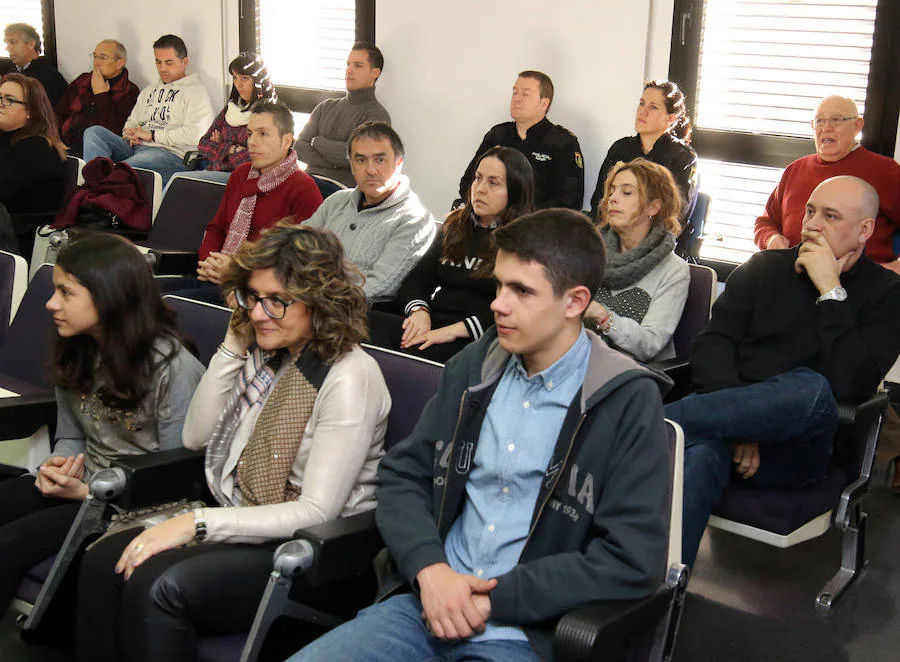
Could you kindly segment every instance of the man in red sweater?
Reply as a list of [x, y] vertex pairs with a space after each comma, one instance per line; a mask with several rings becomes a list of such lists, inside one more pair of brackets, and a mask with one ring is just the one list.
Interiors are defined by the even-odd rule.
[[322, 202], [322, 196], [314, 180], [297, 166], [297, 153], [293, 150], [294, 132], [293, 116], [284, 104], [260, 101], [253, 106], [248, 124], [248, 151], [251, 160], [235, 169], [228, 180], [224, 196], [215, 216], [208, 226], [199, 251], [198, 279], [212, 284], [219, 285], [232, 258], [245, 240], [254, 241], [265, 230], [284, 217], [291, 216], [299, 223], [309, 218]]
[[880, 205], [873, 235], [865, 247], [869, 258], [900, 274], [900, 264], [892, 246], [894, 234], [900, 227], [900, 163], [870, 151], [860, 145], [856, 139], [865, 124], [853, 99], [831, 95], [821, 100], [812, 123], [817, 153], [796, 160], [786, 168], [778, 185], [769, 197], [764, 214], [756, 219], [754, 232], [756, 245], [762, 250], [787, 248], [800, 244], [802, 223], [806, 212], [806, 202], [818, 184], [832, 177], [843, 175], [859, 177], [873, 186], [879, 195]]

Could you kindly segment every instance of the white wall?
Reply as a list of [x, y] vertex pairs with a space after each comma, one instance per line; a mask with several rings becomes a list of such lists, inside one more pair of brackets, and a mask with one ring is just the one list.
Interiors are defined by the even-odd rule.
[[452, 3], [402, 2], [395, 1], [378, 3], [376, 37], [386, 59], [385, 73], [378, 85], [378, 97], [392, 115], [393, 124], [407, 145], [407, 170], [413, 187], [435, 214], [443, 216], [457, 193], [459, 179], [486, 131], [493, 125], [509, 119], [509, 98], [518, 70], [539, 69], [552, 77], [556, 91], [549, 117], [578, 135], [586, 165], [585, 190], [588, 201], [602, 160], [611, 142], [633, 131], [633, 117], [644, 74], [650, 0], [569, 0], [552, 4], [541, 0], [458, 0]]
[[129, 52], [128, 65], [130, 78], [141, 88], [158, 80], [154, 62], [152, 43], [161, 35], [170, 33], [182, 36], [187, 46], [190, 60], [188, 73], [198, 73], [212, 96], [215, 108], [224, 105], [227, 63], [237, 54], [237, 0], [154, 0], [151, 5], [142, 5], [132, 2], [109, 2], [105, 0], [55, 0], [55, 12], [59, 68], [68, 81], [92, 67], [88, 56], [99, 41], [105, 38], [114, 38], [124, 43]]

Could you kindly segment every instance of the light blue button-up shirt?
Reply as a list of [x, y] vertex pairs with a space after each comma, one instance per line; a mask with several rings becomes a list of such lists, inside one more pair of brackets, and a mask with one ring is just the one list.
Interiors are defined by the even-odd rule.
[[[445, 541], [445, 550], [450, 566], [457, 572], [488, 579], [505, 574], [516, 566], [523, 550], [542, 481], [551, 458], [568, 409], [584, 380], [590, 353], [590, 341], [583, 330], [573, 346], [553, 365], [529, 378], [519, 357], [515, 356], [509, 361], [487, 409], [472, 467], [466, 485], [466, 497], [461, 514], [454, 522]], [[527, 640], [522, 628], [488, 623], [485, 632], [475, 636], [472, 641], [504, 639]]]

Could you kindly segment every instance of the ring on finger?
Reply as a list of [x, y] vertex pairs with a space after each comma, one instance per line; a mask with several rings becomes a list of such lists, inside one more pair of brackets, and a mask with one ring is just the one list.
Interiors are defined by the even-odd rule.
[[144, 543], [142, 542], [140, 542], [135, 545], [135, 552], [139, 552], [143, 549], [144, 545]]

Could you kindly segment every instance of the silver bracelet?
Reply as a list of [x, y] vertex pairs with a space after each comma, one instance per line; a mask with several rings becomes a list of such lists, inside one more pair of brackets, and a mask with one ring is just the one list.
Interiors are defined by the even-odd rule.
[[249, 358], [249, 354], [240, 355], [227, 348], [223, 342], [218, 347], [218, 351], [225, 355], [227, 357], [232, 359], [236, 359], [245, 360]]

